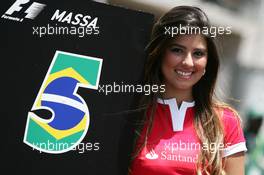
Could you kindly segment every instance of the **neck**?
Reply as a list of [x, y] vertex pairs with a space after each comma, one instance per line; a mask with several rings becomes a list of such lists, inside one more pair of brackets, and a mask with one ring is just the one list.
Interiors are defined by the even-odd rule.
[[167, 99], [171, 98], [175, 98], [177, 99], [177, 103], [179, 107], [180, 106], [182, 102], [183, 101], [192, 102], [193, 100], [192, 91], [191, 87], [190, 89], [179, 89], [171, 88], [168, 86], [166, 86], [166, 90], [164, 94], [163, 93], [163, 98]]

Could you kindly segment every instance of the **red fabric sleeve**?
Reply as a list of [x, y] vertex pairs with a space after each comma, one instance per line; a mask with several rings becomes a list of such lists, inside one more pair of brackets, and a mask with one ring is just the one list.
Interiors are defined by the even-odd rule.
[[247, 151], [245, 138], [244, 135], [242, 128], [241, 123], [239, 116], [237, 116], [235, 112], [230, 109], [224, 109], [223, 113], [224, 131], [224, 140], [225, 146], [223, 154], [223, 157], [227, 157], [227, 156], [235, 154], [235, 153]]

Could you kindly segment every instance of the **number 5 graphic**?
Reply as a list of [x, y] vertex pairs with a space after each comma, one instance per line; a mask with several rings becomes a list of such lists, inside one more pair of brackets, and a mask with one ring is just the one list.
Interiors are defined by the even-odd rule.
[[[24, 137], [24, 143], [25, 143], [33, 148], [46, 153], [63, 153], [73, 149], [75, 147], [82, 141], [87, 132], [89, 126], [90, 116], [88, 107], [83, 99], [77, 93], [79, 87], [94, 89], [98, 88], [102, 64], [102, 59], [69, 53], [60, 51], [56, 51], [53, 59], [39, 92], [30, 112], [28, 112], [27, 121]], [[48, 118], [44, 115], [43, 111], [52, 115]]]

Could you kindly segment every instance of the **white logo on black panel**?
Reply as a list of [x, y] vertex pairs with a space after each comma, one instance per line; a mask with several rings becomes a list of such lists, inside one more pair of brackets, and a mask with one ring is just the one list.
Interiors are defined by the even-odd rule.
[[[16, 0], [16, 2], [0, 17], [2, 18], [11, 20], [16, 21], [22, 22], [24, 18], [31, 19], [33, 20], [34, 19], [38, 16], [41, 11], [45, 8], [46, 4], [42, 4], [37, 2], [32, 2], [30, 6], [27, 8], [25, 8], [21, 5], [25, 5], [31, 2], [29, 1], [31, 0]], [[24, 12], [25, 15], [22, 17], [15, 16], [17, 12]]]

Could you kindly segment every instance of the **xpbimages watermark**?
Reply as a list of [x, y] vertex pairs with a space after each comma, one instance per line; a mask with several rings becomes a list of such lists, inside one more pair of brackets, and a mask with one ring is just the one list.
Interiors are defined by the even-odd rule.
[[228, 35], [232, 34], [231, 28], [230, 26], [226, 27], [220, 27], [222, 26], [216, 27], [217, 26], [205, 27], [192, 26], [186, 25], [188, 26], [184, 26], [180, 24], [179, 26], [168, 26], [164, 27], [164, 34], [173, 37], [178, 35], [195, 34], [200, 34], [209, 36], [214, 37], [218, 36], [216, 35], [221, 35], [225, 34]]
[[81, 38], [86, 36], [87, 35], [97, 35], [101, 32], [99, 32], [99, 27], [95, 27], [79, 26], [58, 26], [57, 24], [53, 25], [48, 24], [45, 26], [38, 26], [32, 27], [33, 31], [32, 34], [37, 36], [42, 37], [48, 35], [74, 35]]
[[[55, 143], [51, 141], [47, 140], [46, 142], [37, 143], [33, 143], [34, 146], [38, 146], [39, 147], [42, 149], [49, 150], [62, 150], [67, 148], [76, 143], [73, 143], [61, 142]], [[100, 144], [99, 142], [95, 142], [93, 143], [89, 142], [85, 143], [82, 142], [77, 145], [77, 146], [72, 149], [72, 151], [77, 151], [77, 152], [82, 154], [83, 153], [93, 151], [99, 151], [100, 149]], [[40, 153], [42, 153], [42, 151], [38, 150]], [[34, 147], [33, 146], [33, 150], [36, 150]]]
[[135, 84], [137, 85], [131, 84], [124, 84], [122, 81], [120, 85], [119, 83], [113, 82], [113, 84], [99, 85], [99, 92], [104, 94], [107, 95], [111, 93], [144, 93], [144, 95], [149, 95], [152, 93], [150, 92], [157, 93], [157, 92], [164, 93], [165, 91], [165, 85], [145, 85]]

